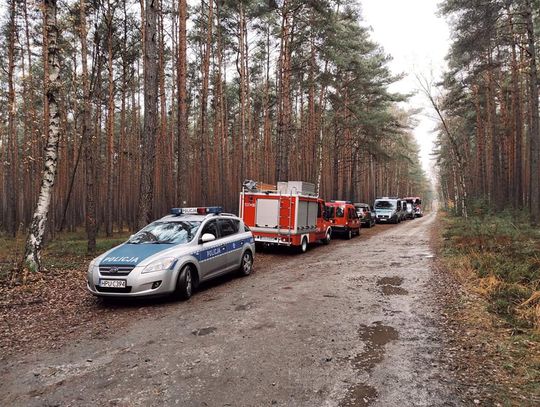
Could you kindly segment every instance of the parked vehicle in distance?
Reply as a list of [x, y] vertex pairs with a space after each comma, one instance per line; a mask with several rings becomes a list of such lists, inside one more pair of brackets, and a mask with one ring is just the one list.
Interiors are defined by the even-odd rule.
[[361, 221], [361, 225], [370, 228], [376, 224], [376, 217], [374, 209], [370, 205], [363, 203], [354, 203], [355, 208], [358, 215]]
[[412, 204], [414, 213], [414, 217], [422, 217], [423, 215], [422, 205], [422, 201], [420, 197], [405, 197], [407, 198], [403, 198], [406, 202]]
[[400, 222], [406, 220], [406, 202], [400, 199], [399, 198], [397, 203], [398, 207], [398, 211], [400, 218]]
[[222, 213], [221, 207], [207, 207], [205, 208], [172, 208], [171, 214], [151, 223], [130, 237], [128, 241], [110, 250], [91, 261], [87, 274], [87, 288], [94, 295], [104, 297], [132, 297], [153, 296], [173, 294], [181, 299], [189, 299], [199, 283], [236, 270], [243, 276], [251, 275], [255, 251], [254, 239], [251, 231], [238, 216]]
[[415, 218], [415, 214], [413, 204], [405, 201], [403, 201], [406, 207], [406, 219], [413, 219]]
[[330, 222], [325, 217], [325, 202], [315, 194], [315, 185], [300, 181], [279, 182], [277, 186], [258, 183], [254, 181], [245, 181], [240, 196], [240, 216], [246, 225], [251, 228], [255, 241], [259, 245], [274, 245], [296, 247], [302, 252], [307, 251], [308, 244], [317, 241], [321, 241], [325, 244], [330, 243], [332, 230]]
[[376, 219], [377, 223], [394, 223], [396, 224], [400, 222], [402, 218], [401, 203], [400, 199], [396, 198], [384, 197], [376, 199], [374, 203], [374, 207], [376, 215]]
[[326, 209], [327, 215], [332, 225], [332, 233], [340, 234], [344, 236], [348, 239], [350, 239], [354, 236], [360, 234], [361, 222], [354, 206], [351, 201], [331, 201], [326, 203]]

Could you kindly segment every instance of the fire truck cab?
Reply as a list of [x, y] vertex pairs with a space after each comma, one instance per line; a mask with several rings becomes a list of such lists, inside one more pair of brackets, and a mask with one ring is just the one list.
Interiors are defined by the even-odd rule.
[[251, 230], [257, 244], [286, 246], [298, 248], [300, 252], [306, 252], [308, 244], [317, 241], [321, 241], [327, 245], [331, 239], [331, 224], [325, 217], [325, 202], [316, 195], [314, 184], [298, 181], [278, 182], [277, 186], [258, 183], [254, 181], [245, 181], [240, 196], [240, 217]]

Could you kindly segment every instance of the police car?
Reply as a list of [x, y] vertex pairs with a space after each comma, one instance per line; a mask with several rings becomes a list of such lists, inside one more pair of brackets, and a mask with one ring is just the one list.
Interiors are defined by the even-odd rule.
[[204, 208], [172, 208], [171, 214], [151, 223], [135, 234], [126, 242], [110, 250], [92, 261], [89, 266], [87, 276], [87, 288], [94, 295], [104, 297], [115, 296], [132, 297], [173, 294], [181, 299], [188, 299], [199, 283], [230, 272], [237, 271], [244, 277], [252, 273], [255, 248], [255, 243], [251, 232], [236, 215], [222, 213], [221, 207], [206, 207]]

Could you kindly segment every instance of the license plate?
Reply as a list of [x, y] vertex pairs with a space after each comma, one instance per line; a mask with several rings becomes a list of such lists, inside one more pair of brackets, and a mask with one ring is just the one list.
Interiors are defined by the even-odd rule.
[[272, 242], [276, 241], [276, 239], [271, 237], [259, 236], [255, 238], [256, 241], [267, 242]]
[[101, 287], [114, 288], [125, 288], [126, 286], [126, 280], [118, 280], [104, 279], [100, 279], [100, 285]]

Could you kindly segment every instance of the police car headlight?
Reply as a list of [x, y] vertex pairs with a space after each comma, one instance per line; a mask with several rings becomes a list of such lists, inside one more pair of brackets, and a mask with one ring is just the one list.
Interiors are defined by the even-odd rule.
[[90, 273], [90, 275], [93, 271], [94, 267], [97, 263], [98, 258], [94, 258], [90, 263], [88, 267], [88, 273]]
[[173, 268], [176, 262], [176, 258], [166, 258], [162, 259], [159, 259], [153, 262], [148, 265], [143, 269], [142, 274], [147, 273], [159, 271], [171, 269]]

